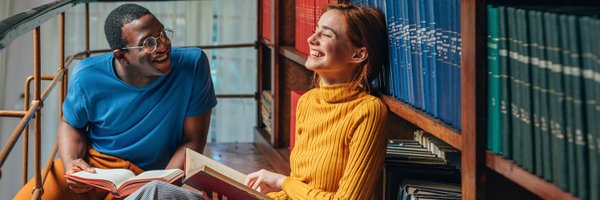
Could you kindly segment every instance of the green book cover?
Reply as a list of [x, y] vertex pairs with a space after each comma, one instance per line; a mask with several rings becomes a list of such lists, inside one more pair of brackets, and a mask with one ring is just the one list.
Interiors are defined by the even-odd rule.
[[559, 187], [564, 190], [567, 189], [567, 181], [566, 177], [567, 173], [566, 162], [566, 147], [563, 123], [563, 110], [564, 98], [562, 86], [562, 70], [560, 53], [558, 48], [560, 44], [559, 33], [558, 18], [557, 14], [550, 12], [544, 12], [544, 30], [546, 34], [545, 47], [548, 58], [548, 62], [547, 65], [549, 70], [547, 75], [548, 87], [549, 117], [550, 130], [553, 136], [551, 142], [552, 150], [553, 182]]
[[580, 45], [579, 40], [582, 39], [578, 36], [581, 28], [578, 23], [577, 16], [571, 15], [567, 15], [566, 17], [569, 36], [569, 42], [568, 49], [570, 53], [570, 62], [569, 64], [571, 68], [569, 75], [571, 77], [570, 88], [572, 96], [572, 124], [575, 155], [574, 159], [576, 163], [573, 171], [575, 172], [576, 188], [575, 192], [577, 196], [583, 199], [588, 199], [587, 190], [588, 190], [587, 177], [588, 173], [587, 160], [586, 141], [584, 138], [584, 133], [585, 129], [584, 124], [583, 83], [581, 60]]
[[528, 171], [533, 172], [533, 142], [531, 112], [531, 92], [532, 94], [531, 85], [531, 70], [529, 54], [530, 49], [529, 47], [528, 18], [525, 9], [517, 9], [516, 11], [517, 17], [518, 33], [518, 57], [520, 74], [519, 74], [520, 92], [519, 90], [520, 98], [519, 109], [521, 124], [520, 130], [521, 140], [522, 166]]
[[511, 80], [511, 102], [510, 107], [512, 126], [511, 134], [512, 138], [512, 158], [518, 165], [522, 165], [522, 157], [521, 144], [522, 140], [520, 131], [522, 125], [520, 115], [520, 107], [521, 99], [520, 90], [521, 92], [520, 76], [521, 70], [519, 57], [518, 27], [516, 13], [516, 9], [512, 7], [507, 7], [508, 27], [508, 34], [507, 38], [508, 42], [509, 68], [509, 76]]
[[[596, 88], [594, 96], [594, 101], [596, 101], [596, 108], [595, 112], [596, 120], [600, 119], [600, 91], [597, 90], [597, 88], [600, 88], [600, 45], [598, 42], [594, 42], [592, 47], [593, 57], [595, 61], [594, 64], [594, 77]], [[594, 122], [593, 128], [589, 128], [594, 130], [596, 141], [596, 168], [591, 169], [597, 172], [598, 174], [598, 170], [600, 170], [600, 133], [597, 131], [600, 130], [600, 123], [597, 121]], [[597, 41], [597, 37], [600, 33], [600, 19], [594, 19], [592, 26], [592, 35], [594, 41]], [[600, 189], [600, 172], [599, 175], [595, 177], [595, 182], [598, 183], [589, 190], [595, 190], [597, 194]], [[591, 199], [600, 199], [600, 193], [596, 196], [592, 196]]]
[[540, 72], [543, 66], [540, 57], [540, 42], [539, 40], [540, 36], [538, 23], [539, 23], [535, 15], [535, 11], [530, 10], [526, 13], [528, 14], [529, 24], [528, 29], [530, 37], [530, 53], [531, 75], [531, 88], [532, 90], [531, 94], [532, 102], [537, 102], [532, 104], [532, 108], [533, 130], [532, 130], [534, 142], [533, 148], [534, 156], [534, 170], [535, 174], [541, 177], [543, 174], [542, 138], [541, 129], [541, 101]]
[[596, 200], [600, 200], [600, 175], [598, 171], [600, 170], [600, 123], [596, 120], [600, 120], [600, 55], [600, 41], [596, 38], [598, 34], [600, 34], [600, 19], [594, 19], [591, 23], [591, 27], [592, 31], [590, 31], [591, 35], [594, 39], [590, 41], [592, 45], [591, 47], [594, 60], [593, 64], [594, 70], [595, 90], [593, 91], [594, 95], [591, 95], [596, 103], [596, 107], [595, 111], [596, 121], [592, 124], [594, 128], [589, 128], [591, 129], [595, 139], [596, 154], [595, 159], [595, 164], [589, 170], [596, 172], [596, 176], [590, 176], [590, 179], [592, 179], [590, 189], [592, 192], [590, 199]]
[[498, 22], [498, 33], [499, 37], [498, 44], [498, 54], [500, 70], [500, 100], [501, 124], [500, 133], [502, 141], [502, 156], [508, 159], [512, 159], [512, 125], [511, 102], [511, 87], [512, 83], [510, 75], [508, 48], [508, 29], [506, 7], [502, 6], [497, 6]]
[[564, 124], [567, 144], [566, 147], [567, 156], [565, 160], [567, 161], [567, 174], [568, 186], [567, 190], [571, 193], [576, 194], [577, 187], [576, 174], [575, 144], [574, 141], [575, 136], [574, 129], [574, 118], [573, 89], [573, 78], [572, 73], [573, 69], [572, 65], [571, 53], [569, 50], [570, 40], [569, 35], [571, 31], [568, 25], [567, 15], [563, 14], [559, 14], [560, 46], [562, 71], [564, 99]]
[[500, 129], [501, 120], [500, 107], [500, 74], [498, 41], [499, 43], [498, 34], [498, 19], [497, 8], [491, 5], [487, 5], [488, 17], [488, 149], [497, 154], [501, 154], [502, 150], [502, 145]]
[[551, 153], [552, 149], [551, 144], [551, 140], [552, 136], [549, 129], [549, 116], [548, 93], [547, 70], [548, 72], [548, 58], [545, 49], [545, 36], [542, 12], [538, 11], [532, 11], [535, 22], [536, 39], [538, 43], [538, 47], [536, 50], [538, 58], [537, 78], [538, 80], [537, 85], [539, 88], [539, 102], [533, 105], [539, 105], [539, 127], [540, 133], [541, 147], [542, 159], [541, 161], [543, 176], [541, 176], [547, 180], [552, 180], [552, 158]]

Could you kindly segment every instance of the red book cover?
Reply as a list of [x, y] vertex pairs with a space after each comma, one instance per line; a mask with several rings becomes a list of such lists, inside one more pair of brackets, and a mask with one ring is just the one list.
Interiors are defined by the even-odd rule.
[[224, 195], [233, 200], [266, 200], [271, 198], [243, 184], [247, 175], [222, 164], [205, 156], [190, 149], [186, 149], [185, 157], [185, 178], [183, 182], [188, 185], [197, 189], [203, 190], [206, 192], [212, 191]]
[[309, 1], [307, 0], [296, 0], [295, 5], [295, 48], [299, 51], [303, 52], [302, 51], [305, 47], [306, 41], [304, 37], [304, 33], [306, 24], [306, 1]]
[[262, 24], [262, 37], [266, 40], [270, 42], [273, 42], [273, 38], [271, 29], [272, 23], [272, 1], [274, 0], [262, 0], [261, 2], [261, 6], [262, 12], [261, 10]]
[[305, 91], [293, 90], [292, 89], [290, 96], [291, 101], [290, 104], [290, 142], [289, 149], [292, 150], [294, 146], [295, 142], [296, 124], [296, 111], [299, 98], [305, 93]]

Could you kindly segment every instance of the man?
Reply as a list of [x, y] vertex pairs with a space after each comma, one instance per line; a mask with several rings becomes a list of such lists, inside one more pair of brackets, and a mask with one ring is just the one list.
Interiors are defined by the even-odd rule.
[[[164, 27], [156, 17], [145, 8], [134, 4], [124, 4], [111, 12], [105, 22], [105, 33], [112, 52], [83, 60], [74, 70], [70, 81], [68, 94], [63, 105], [64, 117], [60, 123], [58, 133], [58, 143], [61, 157], [53, 163], [53, 169], [44, 184], [44, 199], [103, 199], [108, 192], [66, 180], [63, 176], [83, 170], [94, 172], [92, 167], [105, 168], [128, 168], [137, 174], [145, 170], [171, 168], [183, 168], [185, 147], [201, 152], [204, 148], [210, 120], [211, 109], [217, 104], [210, 75], [210, 69], [206, 55], [198, 48], [183, 49], [179, 48], [171, 49], [171, 41], [172, 31]], [[17, 194], [16, 199], [29, 199], [35, 182], [31, 181]]]

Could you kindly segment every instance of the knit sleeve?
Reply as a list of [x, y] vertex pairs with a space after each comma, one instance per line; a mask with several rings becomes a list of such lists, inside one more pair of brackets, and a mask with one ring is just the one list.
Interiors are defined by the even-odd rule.
[[[311, 187], [299, 180], [289, 177], [284, 180], [283, 189], [290, 199], [370, 199], [373, 194], [374, 186], [380, 175], [385, 154], [385, 145], [386, 137], [384, 133], [385, 124], [387, 116], [387, 109], [383, 103], [377, 99], [377, 100], [366, 102], [361, 107], [354, 126], [356, 127], [349, 144], [349, 152], [348, 161], [342, 177], [339, 181], [339, 186], [336, 192], [327, 192]], [[324, 166], [329, 163], [323, 163]]]

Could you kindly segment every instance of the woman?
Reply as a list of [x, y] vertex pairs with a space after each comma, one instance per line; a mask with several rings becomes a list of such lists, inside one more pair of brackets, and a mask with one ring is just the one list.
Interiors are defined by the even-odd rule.
[[[297, 111], [296, 145], [290, 156], [291, 175], [287, 176], [262, 169], [247, 176], [246, 185], [265, 193], [275, 199], [369, 199], [373, 196], [374, 186], [380, 176], [385, 152], [386, 138], [384, 130], [387, 113], [387, 108], [377, 97], [370, 95], [370, 83], [378, 74], [387, 59], [387, 34], [383, 15], [375, 9], [343, 4], [331, 4], [319, 20], [314, 34], [308, 39], [310, 54], [305, 64], [308, 69], [315, 72], [315, 88], [304, 94], [299, 100]], [[146, 189], [150, 192], [158, 192], [156, 184], [153, 189]]]
[[289, 177], [265, 170], [249, 174], [245, 184], [263, 192], [276, 199], [369, 199], [373, 194], [375, 184], [380, 174], [385, 153], [385, 140], [384, 129], [387, 112], [385, 105], [375, 96], [370, 95], [370, 81], [377, 76], [382, 66], [387, 59], [387, 35], [383, 15], [375, 9], [343, 4], [333, 4], [328, 7], [319, 20], [314, 34], [308, 38], [310, 54], [305, 64], [306, 68], [315, 72], [316, 88], [309, 91], [300, 98], [297, 109], [296, 144], [290, 156], [291, 173]]

